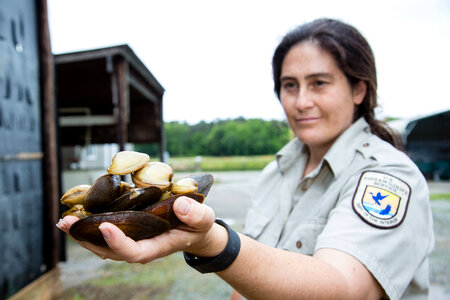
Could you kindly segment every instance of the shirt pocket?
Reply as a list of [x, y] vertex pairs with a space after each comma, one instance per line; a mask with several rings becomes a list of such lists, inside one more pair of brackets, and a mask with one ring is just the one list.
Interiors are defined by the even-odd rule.
[[255, 239], [262, 233], [264, 229], [267, 225], [270, 222], [271, 218], [259, 212], [252, 208], [248, 211], [246, 218], [244, 233], [245, 234]]
[[307, 220], [299, 225], [297, 228], [282, 247], [283, 248], [289, 251], [300, 253], [308, 255], [313, 255], [314, 251], [317, 240], [317, 238], [323, 230], [326, 224], [327, 218], [316, 218], [318, 219]]

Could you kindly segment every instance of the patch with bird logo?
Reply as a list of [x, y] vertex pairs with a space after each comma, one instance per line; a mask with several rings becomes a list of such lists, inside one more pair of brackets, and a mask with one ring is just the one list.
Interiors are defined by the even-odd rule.
[[353, 208], [362, 220], [371, 225], [378, 228], [387, 229], [393, 228], [399, 226], [405, 218], [409, 201], [411, 190], [408, 184], [400, 179], [385, 173], [374, 171], [365, 171], [361, 176], [353, 198]]

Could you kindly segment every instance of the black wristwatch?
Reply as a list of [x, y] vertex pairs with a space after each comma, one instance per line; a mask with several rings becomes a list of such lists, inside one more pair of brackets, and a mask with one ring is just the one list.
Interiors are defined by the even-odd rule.
[[201, 273], [205, 273], [218, 272], [224, 270], [230, 266], [234, 261], [237, 257], [239, 253], [241, 244], [239, 235], [232, 229], [223, 221], [219, 219], [216, 219], [216, 223], [222, 226], [227, 230], [228, 234], [228, 242], [226, 246], [222, 252], [216, 256], [212, 257], [204, 257], [196, 256], [190, 253], [184, 252], [184, 257], [187, 264], [195, 269]]

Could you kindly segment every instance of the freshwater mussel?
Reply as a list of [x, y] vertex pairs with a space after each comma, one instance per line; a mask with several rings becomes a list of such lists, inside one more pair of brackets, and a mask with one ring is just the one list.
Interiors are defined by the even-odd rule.
[[[129, 237], [137, 241], [143, 239], [153, 237], [173, 228], [181, 223], [173, 212], [173, 203], [179, 196], [184, 195], [202, 203], [210, 190], [214, 180], [211, 174], [195, 174], [181, 179], [176, 182], [172, 182], [174, 174], [173, 169], [167, 164], [160, 162], [150, 162], [150, 157], [146, 154], [133, 151], [121, 151], [114, 156], [106, 174], [101, 176], [91, 185], [78, 185], [68, 190], [61, 198], [61, 202], [71, 208], [62, 215], [74, 215], [81, 218], [71, 226], [70, 233], [77, 240], [86, 241], [99, 246], [107, 246], [98, 227], [102, 222], [110, 222], [117, 226]], [[130, 174], [133, 183], [128, 183], [121, 180], [121, 175]]]

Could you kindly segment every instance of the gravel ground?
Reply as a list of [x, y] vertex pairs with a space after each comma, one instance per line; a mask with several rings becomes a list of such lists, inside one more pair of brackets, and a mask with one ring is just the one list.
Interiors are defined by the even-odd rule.
[[[241, 230], [247, 210], [250, 205], [249, 198], [259, 172], [249, 171], [247, 172], [220, 172], [214, 173], [216, 181], [207, 198], [207, 204], [215, 210], [217, 217], [224, 219], [235, 228]], [[450, 258], [449, 254], [450, 244], [450, 202], [445, 200], [433, 200], [432, 205], [436, 238], [436, 244], [431, 256], [431, 276], [432, 286], [430, 298], [438, 300], [450, 299]], [[76, 288], [103, 274], [105, 266], [112, 263], [98, 258], [74, 243], [68, 243], [67, 251], [68, 261], [59, 264], [62, 272], [61, 279], [65, 290]], [[212, 291], [204, 292], [200, 298], [205, 299], [228, 299], [231, 291], [228, 286], [216, 277], [204, 277], [188, 270], [178, 275], [184, 280], [177, 280], [171, 289], [169, 299], [195, 299], [182, 292], [188, 287], [182, 283], [187, 280], [192, 283], [191, 287], [200, 285], [204, 282], [203, 290], [207, 290], [213, 287], [217, 288], [217, 292]], [[435, 194], [444, 193], [450, 193], [450, 182], [429, 182], [430, 192]], [[178, 178], [186, 175], [178, 173]], [[66, 295], [66, 299], [75, 299]], [[135, 299], [128, 296], [123, 299]]]

